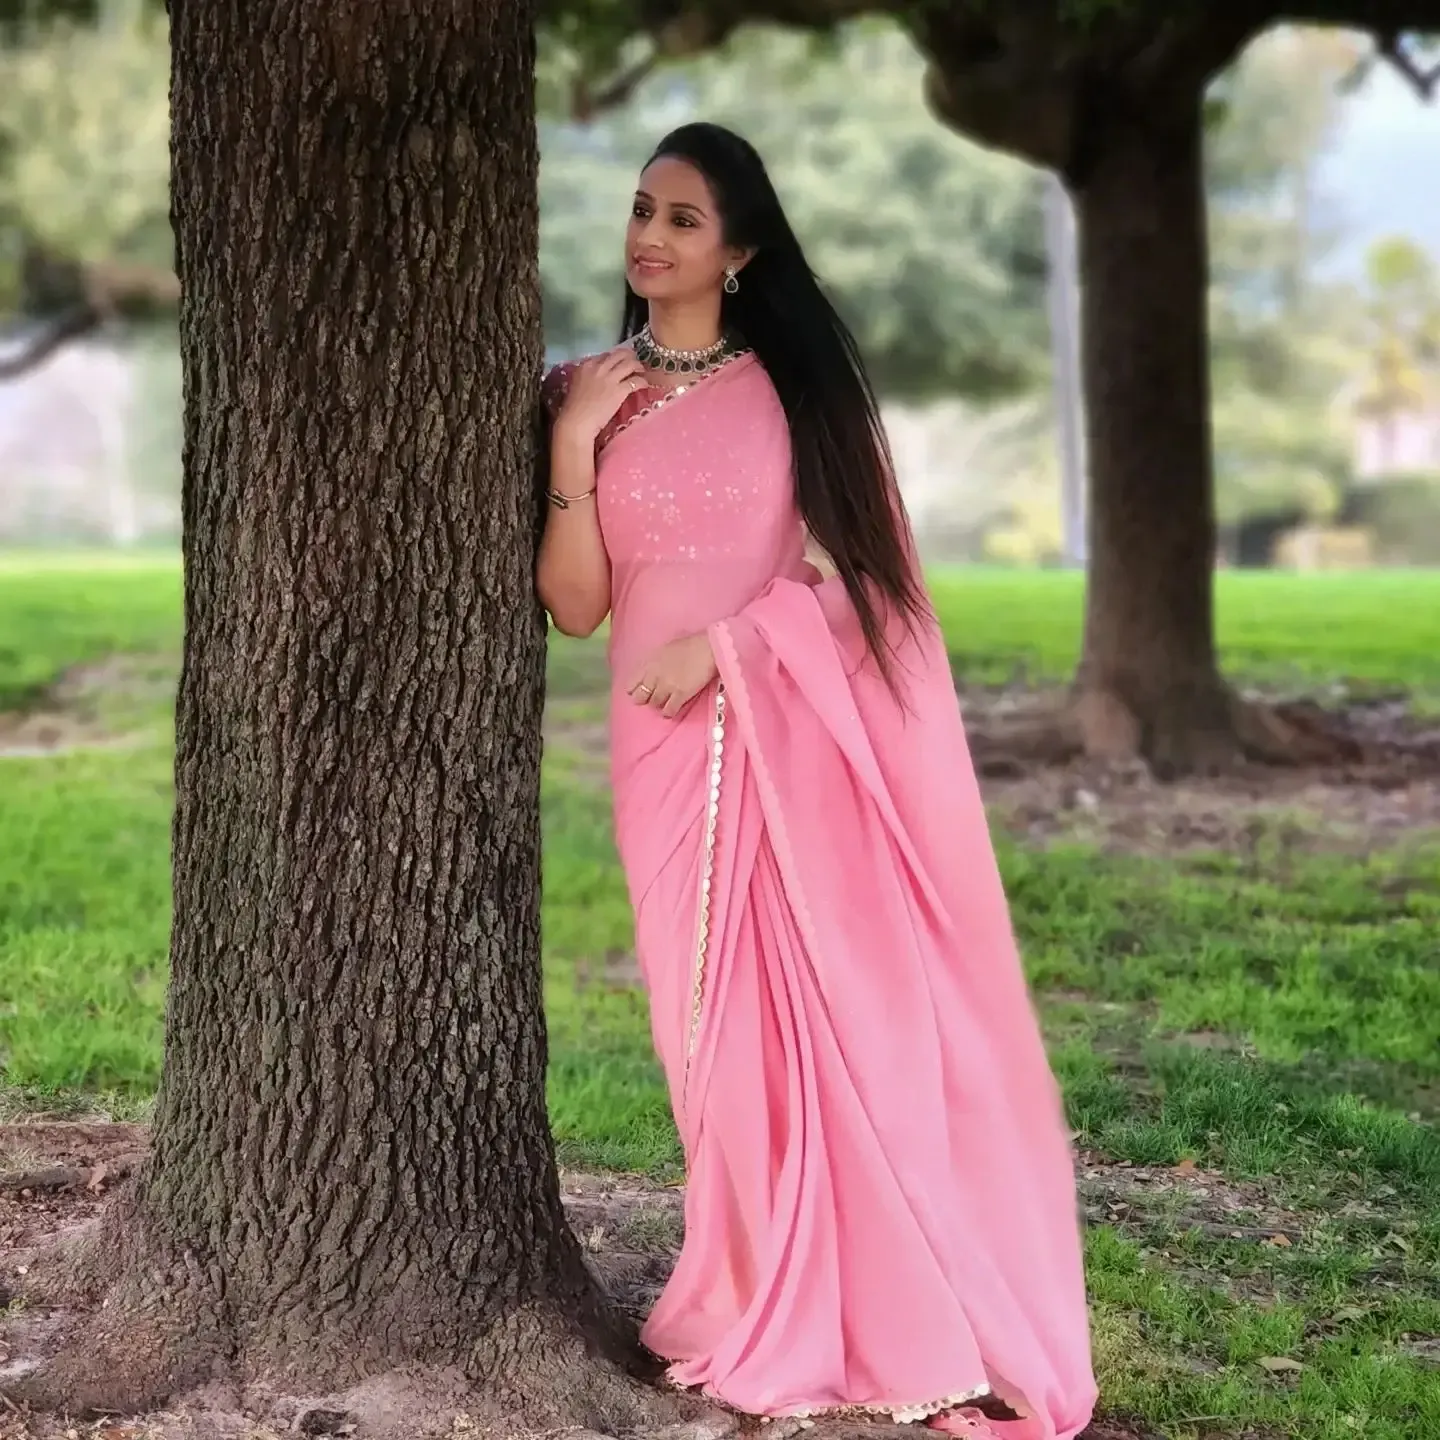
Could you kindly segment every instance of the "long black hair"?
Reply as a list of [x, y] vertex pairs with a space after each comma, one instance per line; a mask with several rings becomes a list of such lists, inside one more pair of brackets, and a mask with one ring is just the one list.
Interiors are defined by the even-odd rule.
[[[755, 252], [740, 274], [739, 292], [723, 295], [722, 324], [738, 334], [765, 367], [784, 409], [790, 427], [797, 503], [811, 535], [829, 556], [856, 610], [867, 646], [886, 678], [891, 679], [891, 655], [877, 597], [889, 602], [909, 625], [929, 609], [915, 570], [892, 458], [874, 394], [853, 335], [830, 303], [805, 257], [759, 154], [748, 141], [719, 125], [692, 122], [665, 136], [650, 159], [681, 159], [705, 176], [719, 208], [725, 244]], [[628, 340], [642, 329], [648, 318], [647, 304], [627, 283], [621, 340]]]

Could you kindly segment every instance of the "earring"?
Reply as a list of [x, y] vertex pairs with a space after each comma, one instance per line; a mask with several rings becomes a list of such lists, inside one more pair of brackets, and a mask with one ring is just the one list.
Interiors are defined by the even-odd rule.
[[740, 287], [735, 267], [731, 265], [726, 267], [723, 288], [726, 293], [733, 295], [739, 292]]

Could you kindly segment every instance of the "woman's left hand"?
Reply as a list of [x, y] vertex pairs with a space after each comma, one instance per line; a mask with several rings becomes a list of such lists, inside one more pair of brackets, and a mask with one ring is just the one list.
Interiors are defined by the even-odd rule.
[[663, 645], [639, 670], [627, 690], [637, 704], [657, 709], [667, 718], [675, 718], [718, 677], [718, 669], [708, 636], [704, 631]]

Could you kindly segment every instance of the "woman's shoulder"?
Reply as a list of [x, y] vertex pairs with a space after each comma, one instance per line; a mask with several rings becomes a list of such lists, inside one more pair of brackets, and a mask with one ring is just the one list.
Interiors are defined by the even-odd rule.
[[[564, 400], [573, 377], [577, 370], [590, 361], [598, 359], [606, 354], [613, 353], [613, 349], [584, 355], [554, 365], [546, 373], [542, 381], [541, 392], [542, 401], [552, 417], [557, 413]], [[621, 342], [628, 346], [632, 342]]]
[[552, 420], [558, 412], [565, 399], [574, 372], [580, 362], [579, 360], [562, 362], [551, 367], [546, 373], [542, 381], [541, 390], [542, 403]]

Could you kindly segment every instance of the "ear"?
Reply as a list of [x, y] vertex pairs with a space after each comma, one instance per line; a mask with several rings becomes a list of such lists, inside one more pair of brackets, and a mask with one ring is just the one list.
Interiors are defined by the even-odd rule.
[[747, 248], [736, 248], [731, 250], [729, 262], [735, 269], [737, 273], [741, 272], [755, 256], [758, 251], [754, 246]]

